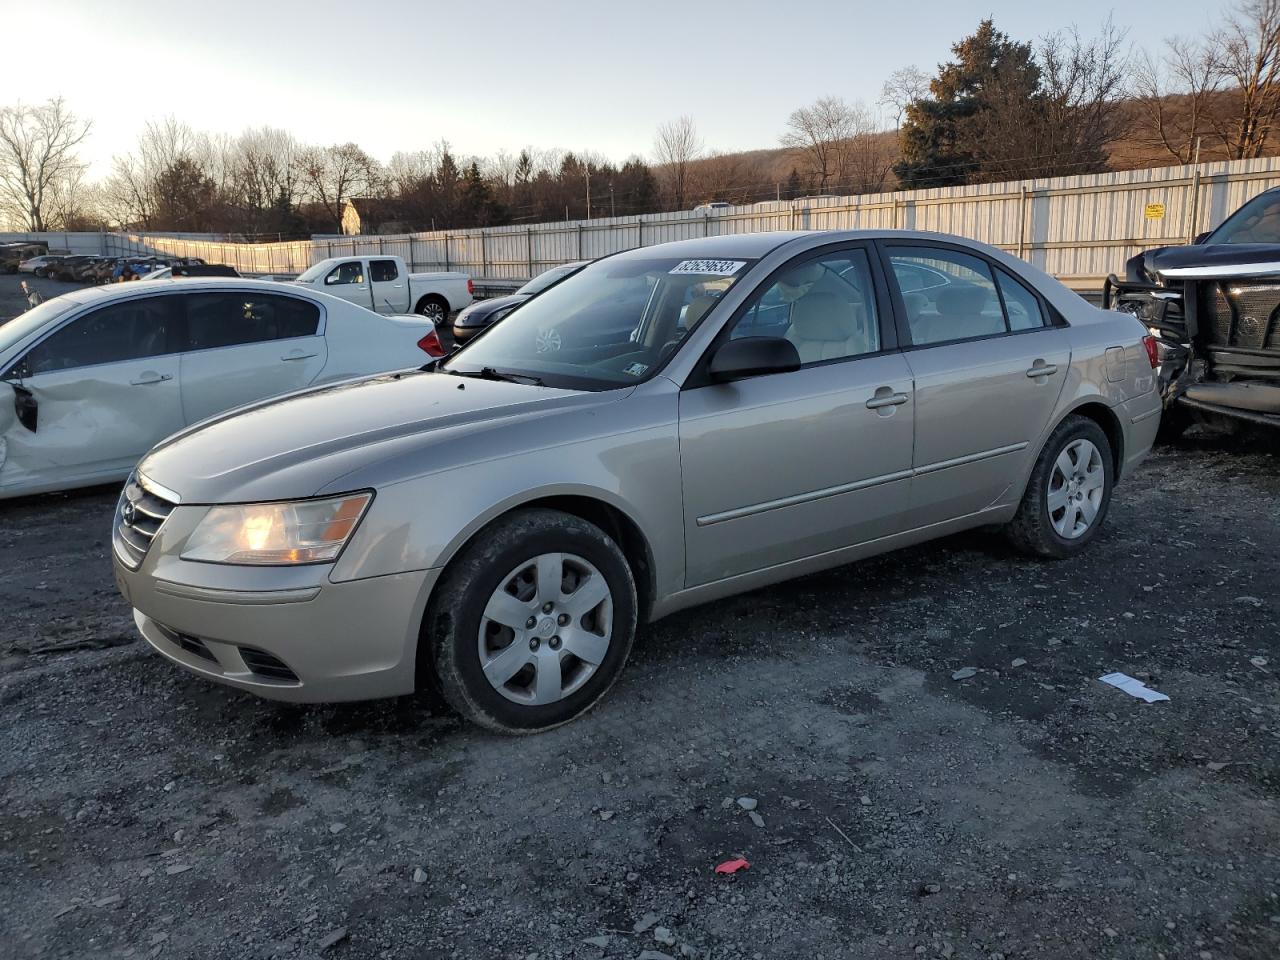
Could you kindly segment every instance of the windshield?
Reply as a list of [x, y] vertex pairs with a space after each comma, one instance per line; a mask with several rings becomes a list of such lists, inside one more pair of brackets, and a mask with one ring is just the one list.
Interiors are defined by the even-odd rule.
[[1280, 243], [1280, 190], [1261, 194], [1245, 204], [1218, 227], [1204, 242], [1211, 244]]
[[537, 276], [518, 289], [515, 293], [531, 296], [544, 290], [567, 275], [579, 269], [583, 265], [579, 263], [575, 263], [552, 268]]
[[297, 282], [304, 283], [312, 283], [317, 279], [332, 266], [332, 262], [327, 260], [312, 266], [297, 277]]
[[606, 258], [588, 266], [524, 305], [449, 359], [440, 369], [459, 375], [484, 371], [532, 377], [548, 385], [582, 389], [608, 389], [648, 379], [675, 351], [681, 341], [755, 261], [669, 258], [643, 259]]
[[0, 323], [0, 355], [9, 348], [75, 307], [79, 306], [80, 302], [68, 296], [62, 296], [45, 302], [19, 315], [6, 323]]

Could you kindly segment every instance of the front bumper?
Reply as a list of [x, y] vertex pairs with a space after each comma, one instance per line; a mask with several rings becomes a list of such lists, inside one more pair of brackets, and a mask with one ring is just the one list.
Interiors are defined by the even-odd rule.
[[328, 580], [331, 565], [269, 568], [233, 567], [179, 560], [176, 551], [201, 511], [179, 508], [166, 522], [136, 571], [114, 556], [116, 585], [134, 609], [134, 619], [143, 637], [166, 658], [198, 675], [272, 699], [295, 702], [328, 702], [370, 699], [408, 694], [415, 690], [418, 637], [426, 602], [439, 570], [422, 570], [341, 582]]

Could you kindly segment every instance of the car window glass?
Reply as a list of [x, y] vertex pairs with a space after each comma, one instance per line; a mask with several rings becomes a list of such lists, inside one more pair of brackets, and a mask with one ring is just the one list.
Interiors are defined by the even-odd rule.
[[327, 276], [325, 281], [326, 285], [359, 284], [364, 282], [363, 265], [360, 261], [342, 263], [333, 269]]
[[997, 269], [997, 278], [1003, 298], [1010, 331], [1039, 328], [1045, 326], [1044, 314], [1039, 300], [1033, 292], [1005, 271]]
[[398, 276], [397, 263], [393, 260], [370, 260], [370, 277], [373, 282], [388, 282], [396, 280]]
[[[913, 345], [927, 345], [1004, 333], [1007, 329], [990, 267], [981, 258], [942, 248], [917, 248], [893, 246], [889, 248], [889, 258], [902, 294]], [[921, 271], [927, 271], [934, 281], [932, 286], [920, 286]]]
[[316, 335], [320, 317], [319, 307], [311, 302], [295, 298], [268, 294], [244, 293], [200, 293], [187, 295], [187, 350], [200, 350], [244, 344]]
[[879, 322], [874, 287], [865, 250], [855, 249], [804, 262], [788, 268], [755, 298], [730, 332], [730, 339], [765, 336], [786, 338], [795, 345], [803, 365], [877, 352], [880, 348]]
[[153, 296], [109, 305], [73, 321], [32, 348], [26, 355], [26, 370], [30, 375], [101, 364], [134, 360], [170, 353], [169, 341], [173, 297]]

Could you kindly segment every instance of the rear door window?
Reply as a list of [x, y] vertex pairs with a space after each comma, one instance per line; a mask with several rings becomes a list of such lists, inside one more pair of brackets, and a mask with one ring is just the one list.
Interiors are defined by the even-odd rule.
[[996, 275], [1002, 296], [1010, 330], [1015, 331], [1040, 328], [1046, 326], [1044, 312], [1039, 299], [1029, 288], [1005, 271], [997, 268]]
[[230, 293], [199, 293], [186, 295], [186, 328], [185, 349], [192, 351], [316, 335], [320, 322], [320, 309], [316, 304], [294, 297], [246, 292]]
[[369, 266], [370, 277], [373, 282], [390, 282], [398, 279], [398, 269], [395, 261], [387, 259], [371, 260]]

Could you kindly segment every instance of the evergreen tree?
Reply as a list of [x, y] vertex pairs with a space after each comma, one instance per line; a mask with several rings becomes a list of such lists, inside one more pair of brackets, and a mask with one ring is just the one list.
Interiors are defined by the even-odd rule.
[[930, 95], [908, 105], [901, 133], [902, 158], [894, 168], [902, 185], [909, 188], [957, 185], [981, 178], [971, 143], [982, 114], [998, 104], [1018, 103], [1024, 108], [1037, 102], [1041, 73], [1035, 62], [1031, 45], [1014, 42], [988, 19], [982, 20], [976, 32], [951, 47], [956, 60], [941, 66], [938, 74], [930, 83]]

